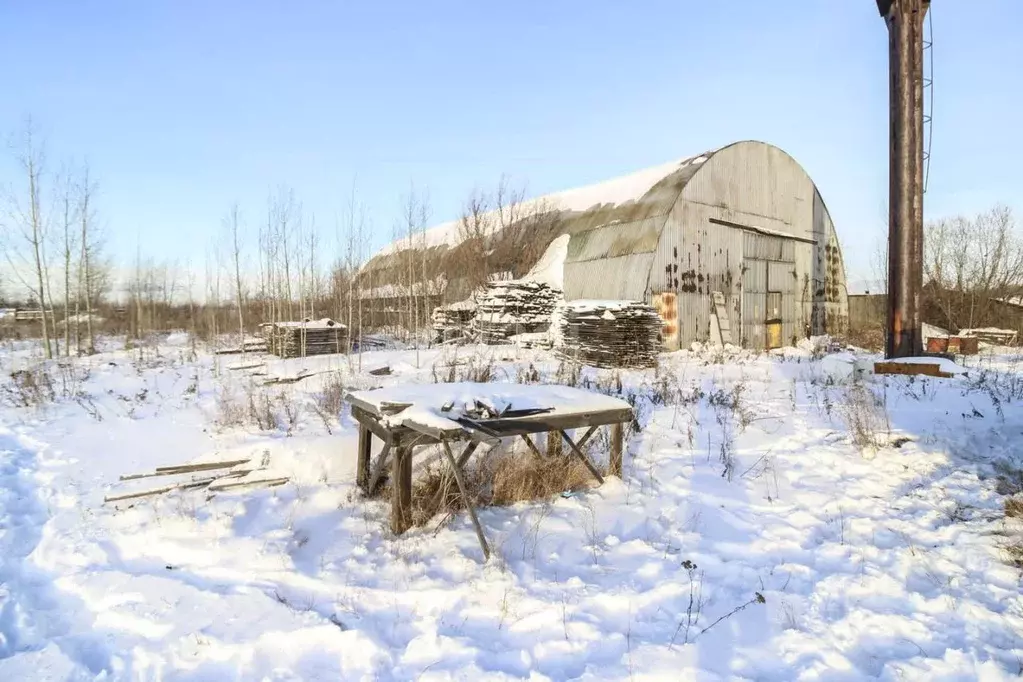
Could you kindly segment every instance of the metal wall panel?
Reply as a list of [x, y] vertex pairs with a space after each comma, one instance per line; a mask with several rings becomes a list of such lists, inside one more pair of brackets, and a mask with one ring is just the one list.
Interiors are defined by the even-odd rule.
[[652, 252], [618, 257], [571, 263], [566, 262], [564, 267], [565, 295], [566, 300], [591, 299], [615, 299], [648, 302], [647, 292], [647, 278], [653, 258]]

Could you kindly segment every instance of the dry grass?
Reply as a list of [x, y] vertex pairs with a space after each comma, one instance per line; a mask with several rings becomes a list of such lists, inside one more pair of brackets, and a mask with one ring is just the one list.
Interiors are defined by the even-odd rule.
[[1006, 517], [1015, 518], [1019, 518], [1023, 517], [1023, 498], [1019, 497], [1008, 497], [1004, 503], [1004, 512]]
[[[582, 462], [571, 456], [538, 457], [530, 451], [499, 452], [495, 450], [469, 463], [463, 473], [463, 479], [474, 506], [502, 506], [524, 501], [548, 499], [563, 492], [588, 488], [594, 483], [593, 477]], [[421, 527], [440, 514], [454, 514], [465, 508], [453, 476], [446, 464], [426, 471], [415, 481], [412, 493], [412, 523]]]
[[490, 505], [508, 505], [516, 502], [549, 498], [565, 491], [582, 489], [593, 483], [593, 477], [583, 463], [575, 457], [569, 456], [539, 458], [529, 451], [502, 456], [494, 464]]
[[881, 435], [890, 435], [890, 422], [886, 407], [870, 388], [861, 381], [854, 381], [843, 394], [840, 410], [853, 444], [861, 450], [875, 451], [888, 441]]

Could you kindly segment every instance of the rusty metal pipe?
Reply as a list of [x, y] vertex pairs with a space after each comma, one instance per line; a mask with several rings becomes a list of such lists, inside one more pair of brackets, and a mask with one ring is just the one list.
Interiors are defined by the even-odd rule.
[[929, 0], [878, 0], [878, 7], [885, 19], [889, 34], [890, 128], [888, 288], [888, 331], [886, 341], [886, 357], [893, 358], [920, 355], [923, 350], [921, 308], [923, 261], [923, 22], [930, 4]]

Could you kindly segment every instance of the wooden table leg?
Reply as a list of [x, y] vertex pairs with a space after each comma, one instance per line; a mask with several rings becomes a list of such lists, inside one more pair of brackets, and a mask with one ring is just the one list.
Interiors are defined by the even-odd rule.
[[610, 473], [621, 478], [622, 474], [623, 456], [623, 423], [614, 423], [611, 427], [611, 445], [609, 465]]
[[571, 451], [586, 467], [598, 482], [601, 486], [605, 480], [568, 434], [564, 431], [560, 431], [561, 436], [569, 444]]
[[485, 560], [490, 558], [490, 549], [486, 539], [467, 490], [462, 477], [460, 468], [455, 460], [453, 454], [447, 441], [443, 441], [442, 445], [456, 482], [473, 525], [483, 552]]
[[357, 472], [357, 484], [364, 492], [369, 493], [368, 486], [370, 478], [370, 465], [372, 441], [372, 435], [365, 425], [360, 423], [359, 428]]
[[412, 453], [411, 448], [399, 442], [395, 446], [392, 461], [392, 500], [391, 529], [394, 534], [401, 534], [411, 526], [412, 468]]

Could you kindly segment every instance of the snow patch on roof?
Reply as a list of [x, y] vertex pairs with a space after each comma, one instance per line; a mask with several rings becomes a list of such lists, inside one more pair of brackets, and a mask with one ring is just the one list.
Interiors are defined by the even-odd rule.
[[564, 234], [554, 239], [540, 259], [523, 279], [529, 281], [544, 283], [551, 287], [560, 291], [564, 289], [564, 264], [567, 257], [568, 246], [570, 239], [570, 235]]

